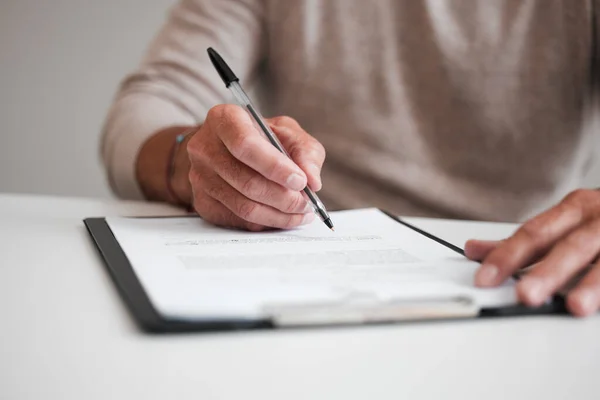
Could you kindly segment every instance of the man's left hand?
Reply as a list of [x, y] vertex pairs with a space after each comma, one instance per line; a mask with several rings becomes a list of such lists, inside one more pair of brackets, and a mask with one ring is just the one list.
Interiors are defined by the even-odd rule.
[[481, 287], [492, 287], [498, 285], [521, 269], [533, 265], [532, 269], [517, 283], [517, 291], [520, 301], [527, 305], [534, 307], [542, 305], [549, 297], [563, 289], [580, 274], [585, 274], [569, 292], [566, 299], [569, 311], [578, 316], [585, 316], [595, 313], [600, 307], [600, 219], [600, 191], [581, 189], [568, 194], [558, 205], [527, 221], [508, 239], [496, 242], [473, 240], [468, 241], [465, 247], [465, 253], [468, 258], [483, 262], [475, 277], [475, 283]]

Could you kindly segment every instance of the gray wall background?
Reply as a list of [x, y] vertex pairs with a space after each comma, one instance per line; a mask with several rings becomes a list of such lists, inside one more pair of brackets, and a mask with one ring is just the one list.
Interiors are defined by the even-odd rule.
[[137, 65], [147, 45], [159, 28], [169, 7], [176, 0], [0, 0], [0, 192], [38, 193], [81, 196], [104, 197], [110, 196], [101, 167], [98, 150], [99, 133], [106, 113], [120, 80]]
[[[98, 139], [102, 123], [119, 81], [136, 66], [145, 49], [162, 22], [169, 7], [176, 0], [0, 0], [0, 192], [37, 193], [80, 196], [110, 197], [98, 157]], [[585, 184], [600, 187], [600, 167], [595, 165]]]

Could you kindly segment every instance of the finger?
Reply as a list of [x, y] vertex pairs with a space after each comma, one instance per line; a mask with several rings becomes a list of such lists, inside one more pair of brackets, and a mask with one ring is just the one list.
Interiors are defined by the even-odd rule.
[[539, 262], [535, 268], [521, 279], [517, 286], [517, 291], [521, 300], [526, 304], [532, 306], [539, 306], [548, 298], [562, 287], [580, 271], [588, 266], [596, 257], [600, 249], [600, 220], [595, 220], [574, 231], [558, 242], [543, 260]]
[[316, 191], [320, 190], [322, 186], [321, 175], [321, 171], [325, 158], [325, 149], [320, 143], [300, 127], [300, 126], [294, 119], [287, 117], [278, 117], [270, 120], [271, 127], [296, 164], [305, 172], [308, 179], [308, 184], [310, 188]]
[[587, 274], [579, 283], [576, 288], [569, 293], [567, 297], [567, 307], [572, 314], [579, 316], [587, 316], [598, 311], [600, 307], [600, 264], [598, 261]]
[[538, 259], [549, 250], [554, 243], [584, 221], [584, 214], [579, 207], [566, 200], [555, 207], [533, 218], [520, 227], [516, 232], [488, 254], [476, 274], [476, 285], [484, 287], [498, 285], [515, 272]]
[[222, 204], [201, 191], [201, 195], [194, 197], [194, 207], [198, 214], [206, 221], [215, 225], [229, 228], [249, 230], [249, 231], [258, 232], [263, 231], [270, 228], [263, 225], [248, 222], [237, 216]]
[[470, 259], [476, 261], [480, 261], [484, 259], [490, 252], [498, 246], [501, 241], [472, 240], [468, 240], [465, 245], [465, 256]]
[[210, 158], [211, 163], [210, 167], [226, 182], [239, 192], [250, 199], [255, 201], [272, 207], [286, 213], [307, 213], [312, 211], [312, 208], [301, 192], [291, 190], [269, 180], [235, 158], [230, 154], [222, 143], [217, 143], [222, 148], [214, 152], [215, 154]]
[[215, 173], [213, 176], [202, 177], [205, 183], [201, 186], [207, 195], [218, 201], [243, 220], [257, 224], [275, 228], [288, 229], [312, 222], [315, 213], [311, 212], [304, 214], [300, 213], [292, 214], [285, 213], [263, 204], [261, 204], [246, 197], [236, 190]]
[[230, 105], [214, 106], [206, 117], [208, 122], [210, 117], [211, 128], [233, 156], [268, 179], [295, 191], [301, 191], [307, 184], [306, 174], [294, 162], [264, 139], [254, 126], [252, 120], [241, 107]]

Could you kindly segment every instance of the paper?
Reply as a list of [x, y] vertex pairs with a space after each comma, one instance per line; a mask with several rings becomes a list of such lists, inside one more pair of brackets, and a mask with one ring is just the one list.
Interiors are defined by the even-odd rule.
[[292, 230], [254, 233], [222, 229], [211, 225], [198, 218], [107, 218], [107, 222], [128, 258], [152, 302], [161, 314], [176, 318], [193, 320], [231, 318], [267, 318], [270, 308], [282, 306], [333, 304], [375, 304], [413, 299], [441, 299], [466, 295], [482, 306], [496, 306], [516, 303], [513, 282], [497, 289], [478, 289], [473, 286], [473, 278], [477, 265], [448, 248], [402, 225], [377, 209], [366, 209], [330, 213], [337, 229], [333, 233], [318, 220], [307, 226]]

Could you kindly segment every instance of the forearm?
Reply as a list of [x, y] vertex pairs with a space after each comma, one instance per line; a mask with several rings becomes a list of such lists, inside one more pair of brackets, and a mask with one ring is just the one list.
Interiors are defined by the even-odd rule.
[[[165, 127], [193, 125], [201, 122], [210, 106], [227, 102], [226, 92], [219, 79], [215, 79], [215, 72], [204, 50], [214, 44], [217, 37], [220, 51], [227, 56], [236, 55], [236, 74], [247, 84], [260, 75], [254, 73], [263, 58], [263, 0], [250, 0], [236, 1], [235, 13], [231, 12], [231, 1], [200, 0], [178, 1], [173, 7], [165, 24], [149, 47], [141, 65], [123, 82], [112, 106], [103, 130], [101, 148], [102, 158], [112, 190], [119, 198], [138, 199], [145, 197], [149, 199], [174, 202], [166, 189], [166, 161], [177, 133]], [[190, 194], [178, 187], [179, 197], [188, 199]], [[188, 179], [184, 180], [177, 178], [173, 184], [177, 187]], [[185, 175], [177, 167], [177, 176]]]
[[[160, 131], [151, 136], [143, 145], [138, 154], [136, 162], [136, 178], [147, 200], [170, 202], [168, 203], [189, 206], [192, 194], [188, 176], [190, 164], [186, 149], [187, 143], [192, 134], [188, 134], [183, 142], [176, 146], [176, 138], [179, 134], [190, 132], [190, 127], [171, 127]], [[169, 174], [172, 162], [173, 174]], [[171, 154], [175, 148], [175, 155]], [[168, 185], [172, 186], [170, 191]]]

